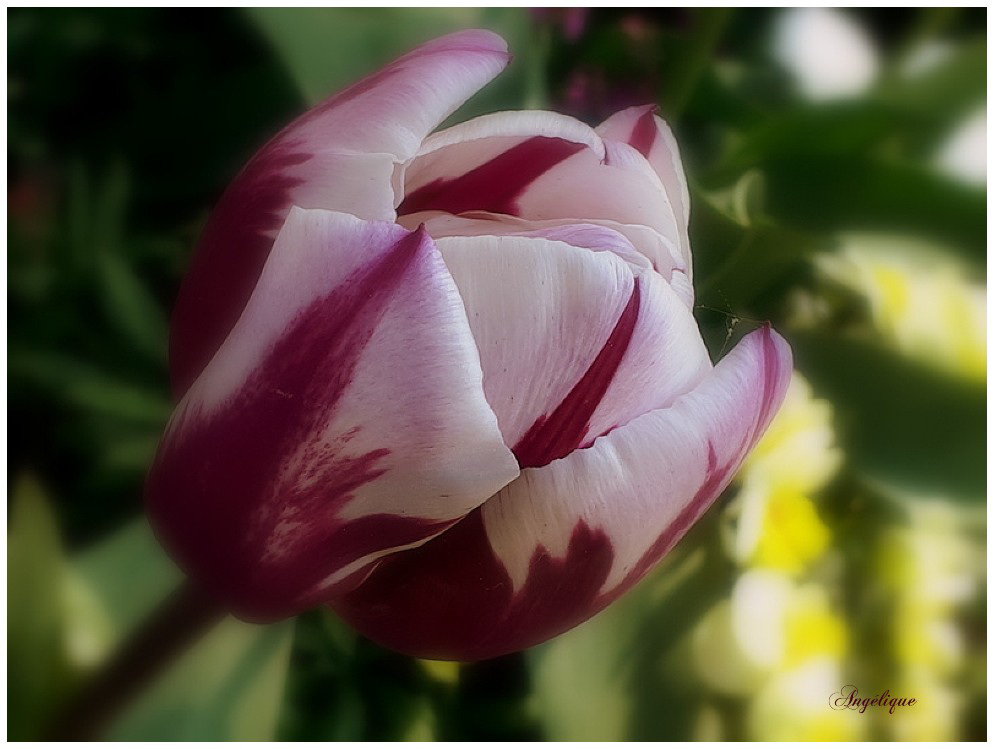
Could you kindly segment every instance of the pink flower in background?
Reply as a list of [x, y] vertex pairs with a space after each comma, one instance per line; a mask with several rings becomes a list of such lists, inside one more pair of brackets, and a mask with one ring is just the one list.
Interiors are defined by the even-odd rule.
[[479, 659], [531, 646], [584, 621], [632, 586], [671, 548], [728, 484], [780, 405], [791, 369], [789, 348], [769, 327], [753, 332], [713, 368], [692, 315], [691, 257], [687, 233], [689, 199], [676, 145], [668, 127], [647, 107], [623, 110], [595, 129], [556, 113], [531, 111], [490, 114], [429, 136], [436, 126], [508, 64], [505, 44], [490, 32], [467, 31], [428, 43], [305, 114], [266, 145], [229, 186], [204, 231], [174, 312], [171, 368], [179, 402], [148, 478], [146, 507], [161, 541], [183, 568], [241, 617], [266, 622], [326, 603], [363, 633], [386, 646], [425, 657]]
[[565, 39], [570, 42], [575, 42], [583, 35], [591, 10], [590, 8], [531, 8], [531, 13], [534, 20], [540, 23], [544, 23], [554, 27], [559, 27]]

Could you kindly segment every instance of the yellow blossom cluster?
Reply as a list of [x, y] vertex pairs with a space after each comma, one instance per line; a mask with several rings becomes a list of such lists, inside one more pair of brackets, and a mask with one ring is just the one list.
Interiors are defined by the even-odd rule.
[[977, 382], [986, 381], [986, 288], [978, 278], [974, 279], [965, 265], [954, 260], [951, 252], [943, 252], [914, 238], [885, 235], [851, 235], [843, 238], [839, 251], [819, 257], [817, 267], [822, 276], [865, 298], [874, 333], [903, 354], [960, 377]]

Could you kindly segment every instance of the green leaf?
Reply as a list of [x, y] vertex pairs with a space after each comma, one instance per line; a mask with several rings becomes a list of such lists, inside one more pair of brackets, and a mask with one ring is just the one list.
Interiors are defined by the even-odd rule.
[[745, 133], [728, 156], [722, 161], [720, 170], [709, 176], [709, 181], [724, 182], [749, 168], [760, 167], [769, 160], [803, 158], [818, 154], [846, 155], [866, 150], [894, 131], [893, 115], [880, 106], [860, 102], [851, 104], [806, 105], [795, 110], [768, 117]]
[[167, 359], [167, 325], [166, 316], [154, 298], [127, 261], [123, 251], [119, 253], [103, 252], [99, 253], [97, 266], [104, 307], [110, 321], [138, 351], [154, 361], [164, 365]]
[[164, 394], [118, 379], [74, 358], [43, 350], [14, 350], [9, 352], [8, 372], [11, 379], [21, 379], [36, 387], [41, 386], [56, 399], [88, 412], [161, 429], [167, 421], [172, 410], [172, 405]]
[[129, 190], [129, 182], [126, 167], [120, 162], [114, 162], [93, 200], [94, 215], [91, 235], [78, 237], [77, 241], [86, 242], [96, 261], [96, 280], [103, 306], [110, 322], [136, 350], [160, 364], [166, 364], [167, 323], [165, 314], [132, 267], [128, 259], [129, 245], [125, 240], [126, 228], [126, 212]]
[[940, 62], [916, 75], [890, 76], [875, 95], [878, 99], [907, 117], [915, 116], [950, 124], [973, 108], [983, 104], [986, 98], [986, 81], [987, 59], [986, 38], [982, 37], [961, 43], [952, 48], [949, 55]]
[[251, 625], [228, 617], [184, 655], [133, 704], [111, 729], [108, 739], [120, 741], [263, 741], [273, 739], [283, 694], [293, 630], [293, 621], [267, 626]]
[[114, 626], [117, 636], [121, 637], [141, 622], [182, 580], [182, 574], [160, 547], [146, 519], [142, 517], [125, 526], [105, 540], [74, 558], [73, 567], [83, 585], [89, 589]]
[[764, 169], [768, 187], [767, 195], [770, 215], [778, 220], [808, 231], [868, 230], [899, 230], [905, 233], [919, 232], [929, 237], [957, 245], [976, 259], [986, 248], [986, 201], [985, 194], [921, 166], [856, 152], [848, 154], [814, 155], [772, 159]]
[[12, 491], [13, 505], [8, 537], [8, 682], [12, 685], [8, 699], [8, 738], [14, 740], [35, 740], [52, 707], [64, 696], [68, 679], [65, 648], [63, 607], [64, 563], [55, 517], [41, 487], [34, 478], [26, 476], [17, 480]]
[[644, 613], [633, 599], [616, 604], [582, 625], [529, 653], [532, 666], [535, 707], [548, 741], [621, 741], [626, 739], [631, 707], [627, 692], [622, 686], [630, 676], [627, 656], [633, 648], [633, 630]]
[[818, 244], [810, 235], [779, 224], [764, 216], [766, 200], [765, 180], [760, 172], [748, 172], [732, 189], [722, 194], [694, 192], [694, 210], [691, 217], [691, 235], [694, 252], [695, 287], [698, 303], [727, 310], [734, 313], [768, 315], [772, 309], [760, 299], [802, 271]]
[[834, 404], [837, 435], [854, 468], [885, 482], [914, 489], [918, 493], [930, 493], [979, 500], [985, 497], [986, 444], [985, 439], [986, 398], [983, 386], [962, 382], [872, 343], [824, 333], [794, 333], [788, 336], [794, 351], [796, 366], [810, 381], [820, 397], [826, 397]]
[[[289, 659], [293, 622], [266, 627], [251, 625], [227, 617], [163, 672], [112, 725], [108, 738], [115, 740], [268, 740], [274, 736]], [[113, 630], [112, 641], [119, 642], [142, 621], [177, 585], [183, 576], [160, 547], [144, 517], [73, 560], [79, 587], [95, 602]]]

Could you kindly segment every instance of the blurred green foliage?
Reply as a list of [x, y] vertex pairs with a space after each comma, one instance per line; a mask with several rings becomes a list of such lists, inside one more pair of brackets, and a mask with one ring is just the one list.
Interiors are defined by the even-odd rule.
[[[246, 11], [17, 9], [8, 12], [8, 363], [10, 466], [8, 559], [9, 739], [35, 738], [57, 705], [180, 579], [140, 516], [143, 477], [171, 408], [165, 364], [168, 313], [198, 230], [227, 180], [268, 136], [305, 107], [424, 40], [458, 28], [488, 27], [506, 36], [516, 59], [506, 73], [455, 117], [505, 109], [550, 106], [595, 123], [620, 107], [656, 100], [675, 128], [691, 181], [697, 315], [713, 355], [721, 353], [756, 320], [772, 320], [794, 345], [797, 368], [832, 407], [844, 465], [819, 496], [819, 516], [833, 530], [833, 550], [810, 573], [842, 610], [859, 678], [896, 690], [902, 662], [882, 645], [895, 635], [881, 623], [899, 606], [871, 554], [897, 529], [913, 528], [923, 494], [956, 513], [952, 541], [984, 550], [985, 383], [918, 359], [875, 326], [865, 295], [827, 283], [814, 260], [837, 247], [839, 233], [860, 230], [925, 240], [979, 286], [986, 269], [986, 191], [937, 168], [934, 154], [961, 121], [986, 102], [986, 36], [979, 8], [854, 11], [878, 51], [881, 69], [871, 85], [841, 100], [813, 101], [802, 95], [770, 45], [779, 10], [594, 10], [582, 16], [580, 34], [567, 31], [565, 8], [541, 16], [522, 9], [256, 9]], [[324, 610], [267, 629], [224, 620], [138, 699], [110, 730], [113, 739], [618, 739], [759, 738], [748, 698], [718, 693], [697, 677], [688, 643], [702, 616], [729, 596], [742, 570], [723, 550], [724, 510], [716, 508], [645, 583], [590, 623], [527, 654], [460, 669], [415, 661], [366, 643]], [[960, 706], [952, 727], [920, 729], [929, 738], [981, 738], [985, 732], [984, 608], [980, 593], [950, 615], [972, 666], [948, 678]], [[908, 73], [916, 53], [943, 50], [929, 65]], [[896, 737], [877, 724], [858, 737]]]

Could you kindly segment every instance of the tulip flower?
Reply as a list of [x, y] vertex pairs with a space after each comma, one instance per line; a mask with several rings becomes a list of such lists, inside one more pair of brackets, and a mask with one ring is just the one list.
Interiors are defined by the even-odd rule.
[[648, 106], [621, 111], [596, 129], [549, 111], [491, 114], [430, 135], [460, 104], [499, 73], [509, 60], [503, 40], [487, 31], [466, 31], [431, 41], [303, 115], [262, 148], [228, 187], [204, 230], [179, 297], [172, 322], [171, 367], [178, 402], [147, 480], [147, 509], [160, 540], [185, 571], [241, 618], [273, 621], [325, 603], [373, 641], [421, 657], [472, 660], [516, 651], [557, 635], [595, 614], [642, 578], [716, 499], [766, 428], [781, 402], [791, 372], [790, 349], [768, 325], [750, 334], [713, 367], [693, 318], [687, 188], [673, 134]]

